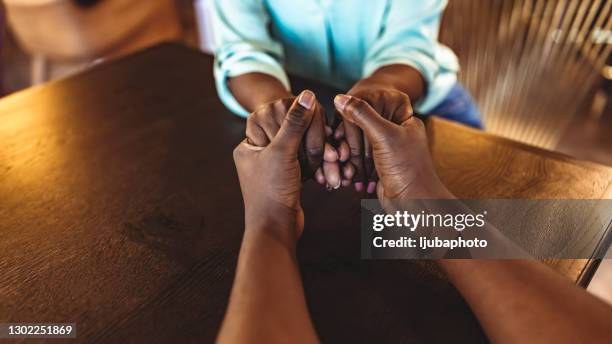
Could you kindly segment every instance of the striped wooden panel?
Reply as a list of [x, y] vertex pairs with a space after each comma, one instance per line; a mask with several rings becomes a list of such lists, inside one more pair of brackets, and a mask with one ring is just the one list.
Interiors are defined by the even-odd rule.
[[450, 0], [441, 32], [441, 41], [451, 47], [459, 57], [462, 68], [460, 79], [473, 94], [482, 111], [487, 131], [544, 148], [554, 148], [572, 119], [584, 106], [594, 88], [601, 79], [601, 72], [611, 51], [610, 37], [612, 26], [611, 14], [612, 0]]

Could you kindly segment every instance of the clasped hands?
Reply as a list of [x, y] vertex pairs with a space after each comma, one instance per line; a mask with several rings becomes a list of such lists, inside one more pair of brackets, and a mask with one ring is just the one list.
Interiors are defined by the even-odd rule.
[[[356, 96], [338, 95], [334, 101], [335, 107], [343, 120], [333, 135], [340, 140], [347, 138], [335, 150], [325, 139], [331, 135], [331, 129], [325, 126], [325, 120], [321, 106], [312, 91], [304, 91], [295, 99], [277, 101], [252, 114], [247, 123], [247, 138], [235, 148], [234, 156], [244, 200], [246, 228], [268, 233], [291, 245], [295, 244], [303, 229], [304, 216], [300, 203], [300, 194], [303, 171], [314, 171], [314, 178], [320, 183], [327, 183], [335, 187], [338, 183], [328, 171], [340, 171], [339, 162], [344, 164], [342, 168], [342, 183], [360, 175], [377, 176], [380, 180], [375, 190], [384, 208], [397, 208], [393, 204], [407, 199], [444, 197], [447, 192], [435, 173], [429, 151], [427, 138], [423, 122], [414, 116], [407, 96], [399, 98], [397, 102], [385, 102], [377, 109]], [[365, 152], [372, 152], [361, 157], [361, 146], [352, 146], [356, 136], [364, 142]], [[373, 165], [366, 169], [369, 159]], [[280, 228], [293, 228], [289, 232]], [[266, 112], [267, 116], [259, 115]]]
[[[363, 136], [362, 131], [356, 126], [345, 121], [341, 122], [334, 130], [326, 124], [325, 108], [316, 100], [314, 106], [314, 116], [306, 132], [300, 154], [304, 178], [314, 178], [319, 184], [326, 185], [329, 190], [353, 184], [357, 191], [375, 192], [378, 179], [372, 156], [372, 146], [368, 138]], [[412, 116], [412, 109], [410, 101], [407, 95], [393, 88], [383, 86], [373, 87], [372, 82], [358, 84], [349, 91], [350, 95], [364, 100], [370, 104], [376, 112], [388, 120], [400, 123], [403, 116]], [[249, 116], [247, 123], [246, 133], [250, 143], [261, 147], [269, 144], [279, 129], [295, 97], [289, 97], [266, 104], [260, 107]]]

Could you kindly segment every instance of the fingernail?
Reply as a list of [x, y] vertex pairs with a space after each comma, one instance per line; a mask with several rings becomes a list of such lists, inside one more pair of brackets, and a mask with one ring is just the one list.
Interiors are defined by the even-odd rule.
[[298, 103], [305, 108], [309, 110], [313, 108], [314, 106], [315, 100], [315, 96], [311, 91], [307, 90], [306, 90], [302, 92], [301, 93], [298, 98]]
[[370, 194], [375, 192], [376, 190], [376, 182], [369, 182], [367, 188], [367, 192], [370, 193]]
[[350, 99], [350, 96], [348, 96], [343, 94], [339, 94], [335, 97], [334, 101], [335, 105], [336, 106], [338, 110], [343, 110]]
[[364, 187], [364, 184], [361, 182], [356, 182], [354, 185], [355, 189], [360, 192], [363, 191]]
[[346, 180], [342, 180], [342, 182], [341, 182], [343, 187], [347, 187], [350, 186], [351, 182], [352, 181], [348, 180], [344, 179]]

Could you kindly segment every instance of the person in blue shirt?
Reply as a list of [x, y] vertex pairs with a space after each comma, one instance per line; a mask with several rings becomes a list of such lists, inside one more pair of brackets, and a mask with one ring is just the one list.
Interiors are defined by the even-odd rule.
[[[409, 107], [421, 114], [434, 114], [478, 128], [482, 127], [479, 113], [471, 97], [457, 81], [458, 60], [452, 51], [437, 41], [441, 17], [447, 1], [441, 0], [214, 0], [212, 10], [215, 57], [215, 78], [219, 95], [224, 104], [237, 115], [247, 117], [247, 133], [255, 145], [264, 146], [269, 143], [282, 123], [288, 106], [294, 98], [287, 75], [291, 74], [321, 81], [368, 102], [387, 119], [392, 119], [395, 113]], [[317, 104], [318, 114], [306, 134], [304, 150], [308, 164], [318, 182], [335, 188], [353, 183], [358, 191], [366, 190], [371, 193], [375, 191], [377, 177], [373, 162], [371, 146], [358, 127], [346, 122], [341, 123], [334, 131], [326, 126], [322, 106]], [[326, 142], [329, 134], [340, 142], [335, 148]]]

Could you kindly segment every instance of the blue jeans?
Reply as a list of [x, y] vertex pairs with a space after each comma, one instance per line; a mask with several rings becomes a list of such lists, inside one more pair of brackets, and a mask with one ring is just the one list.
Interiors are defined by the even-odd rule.
[[480, 111], [469, 93], [460, 83], [456, 83], [443, 101], [428, 113], [453, 121], [458, 122], [477, 129], [483, 129]]

